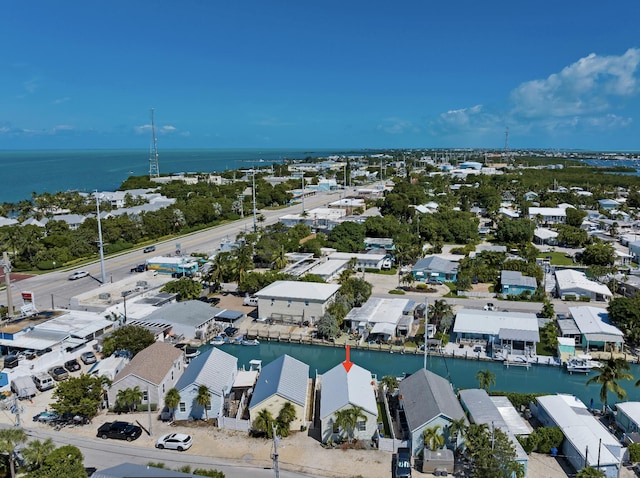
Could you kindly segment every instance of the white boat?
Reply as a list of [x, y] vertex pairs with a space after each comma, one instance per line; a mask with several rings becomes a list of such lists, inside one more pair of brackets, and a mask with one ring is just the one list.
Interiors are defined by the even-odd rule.
[[256, 346], [260, 344], [260, 342], [256, 339], [254, 339], [250, 340], [246, 339], [241, 341], [242, 345], [249, 346]]
[[185, 350], [185, 358], [188, 360], [192, 359], [198, 356], [201, 352], [197, 348], [193, 347], [186, 347]]
[[225, 338], [219, 335], [213, 338], [209, 343], [212, 345], [223, 345], [226, 343]]
[[574, 356], [569, 360], [565, 364], [567, 370], [570, 374], [574, 373], [590, 373], [594, 369], [600, 368], [602, 365], [602, 363], [592, 359], [591, 355], [585, 354], [583, 355], [578, 355]]

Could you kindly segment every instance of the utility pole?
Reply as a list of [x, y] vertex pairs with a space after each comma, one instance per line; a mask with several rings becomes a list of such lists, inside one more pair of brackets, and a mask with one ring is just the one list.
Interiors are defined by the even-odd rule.
[[7, 303], [8, 311], [7, 313], [8, 317], [12, 317], [14, 312], [12, 299], [11, 288], [10, 276], [11, 270], [11, 263], [8, 257], [8, 253], [5, 251], [3, 254], [3, 258], [2, 265], [4, 269], [6, 290], [7, 292]]
[[302, 200], [302, 213], [304, 216], [305, 210], [305, 201], [304, 203], [305, 195], [305, 185], [304, 172], [301, 177], [302, 183], [302, 194], [301, 192]]
[[429, 321], [428, 312], [428, 299], [425, 299], [425, 326], [424, 343], [423, 366], [424, 370], [428, 369], [427, 368], [427, 349], [428, 331], [427, 333]]
[[98, 237], [99, 235], [98, 241], [100, 257], [101, 273], [101, 283], [104, 285], [106, 282], [104, 258], [103, 241], [102, 236], [101, 221], [99, 203], [100, 199], [97, 191], [95, 192], [96, 200], [97, 215], [98, 229]]
[[278, 458], [279, 460], [278, 449], [278, 445], [280, 437], [277, 434], [275, 425], [272, 425], [273, 435], [273, 452], [271, 457], [273, 461], [273, 465], [274, 473], [275, 478], [279, 478], [279, 465]]
[[149, 435], [152, 436], [152, 425], [151, 410], [150, 403], [151, 405], [150, 398], [150, 390], [148, 385], [147, 387], [147, 403], [148, 421]]
[[253, 169], [252, 172], [252, 191], [253, 213], [253, 229], [254, 233], [257, 232], [257, 226], [256, 205], [256, 196], [255, 175], [255, 169]]

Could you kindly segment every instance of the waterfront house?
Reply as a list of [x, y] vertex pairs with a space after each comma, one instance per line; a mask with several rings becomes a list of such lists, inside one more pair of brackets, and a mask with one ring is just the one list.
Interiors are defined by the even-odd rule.
[[569, 307], [569, 313], [579, 331], [579, 343], [587, 351], [592, 348], [596, 348], [600, 350], [622, 350], [622, 346], [624, 342], [624, 335], [622, 331], [609, 322], [609, 316], [606, 309], [587, 306], [579, 306], [575, 307]]
[[414, 301], [406, 299], [370, 297], [361, 307], [353, 307], [344, 319], [344, 323], [355, 333], [365, 336], [365, 339], [385, 342], [399, 336], [407, 336], [411, 330], [415, 305]]
[[419, 260], [412, 268], [412, 273], [415, 279], [420, 282], [431, 282], [435, 281], [442, 282], [455, 282], [457, 278], [458, 266], [456, 262], [447, 260], [433, 255]]
[[612, 297], [612, 293], [606, 285], [588, 279], [584, 273], [571, 269], [555, 270], [556, 286], [556, 291], [557, 297], [563, 300], [569, 296], [576, 298], [587, 297], [591, 300], [608, 302]]
[[480, 341], [495, 349], [500, 349], [508, 353], [514, 353], [522, 355], [529, 355], [535, 353], [536, 345], [540, 340], [539, 335], [538, 321], [536, 315], [532, 313], [519, 313], [503, 311], [494, 311], [467, 309], [461, 309], [456, 315], [453, 331], [458, 342], [475, 342]]
[[524, 276], [520, 271], [515, 271], [501, 270], [501, 281], [502, 295], [505, 296], [511, 295], [515, 296], [519, 296], [526, 292], [533, 294], [537, 288], [537, 282], [534, 277]]
[[558, 394], [538, 397], [531, 405], [531, 411], [543, 426], [556, 426], [560, 428], [564, 436], [560, 455], [564, 456], [577, 472], [586, 466], [597, 468], [605, 473], [606, 478], [618, 478], [623, 457], [625, 451], [618, 439], [608, 431], [606, 427], [595, 417], [591, 414], [584, 403], [573, 395]]
[[609, 211], [617, 209], [621, 204], [621, 203], [612, 199], [602, 199], [598, 201], [600, 209], [607, 211]]
[[430, 371], [423, 369], [419, 370], [400, 381], [398, 394], [399, 400], [398, 423], [403, 423], [401, 415], [405, 416], [407, 429], [403, 430], [409, 437], [412, 456], [418, 456], [425, 449], [423, 434], [425, 429], [439, 425], [442, 429], [441, 433], [445, 436], [448, 444], [455, 449], [463, 441], [461, 436], [452, 437], [449, 432], [449, 427], [453, 420], [466, 419], [465, 414], [453, 390], [452, 384], [444, 378]]
[[[174, 387], [180, 392], [180, 402], [174, 413], [174, 419], [179, 420], [212, 418], [216, 418], [223, 415], [225, 399], [230, 393], [238, 373], [237, 358], [217, 348], [212, 348], [193, 359]], [[199, 386], [206, 386], [210, 395], [210, 403], [206, 408], [196, 402]]]
[[145, 410], [147, 403], [156, 404], [159, 410], [163, 408], [165, 395], [168, 390], [173, 388], [185, 369], [185, 361], [184, 352], [170, 344], [162, 342], [156, 342], [138, 353], [115, 377], [108, 393], [109, 404], [114, 405], [117, 399], [118, 391], [138, 387], [143, 394], [143, 402]]
[[378, 238], [366, 237], [364, 241], [366, 251], [367, 250], [374, 250], [386, 253], [395, 251], [395, 247], [394, 242], [392, 238]]
[[375, 381], [372, 376], [371, 372], [351, 362], [347, 361], [337, 365], [325, 373], [321, 375], [320, 402], [321, 439], [323, 443], [347, 440], [349, 431], [342, 428], [336, 423], [337, 413], [343, 410], [351, 410], [355, 408], [361, 412], [355, 427], [351, 432], [353, 438], [367, 442], [378, 436], [378, 429], [377, 421], [378, 413], [374, 387]]
[[557, 241], [558, 233], [550, 229], [544, 228], [536, 228], [534, 231], [534, 243], [540, 245], [557, 245]]
[[260, 411], [264, 409], [268, 410], [274, 418], [278, 416], [284, 404], [288, 402], [292, 404], [295, 411], [295, 419], [290, 424], [290, 430], [299, 430], [307, 424], [307, 416], [310, 396], [309, 389], [310, 385], [308, 365], [290, 356], [285, 354], [271, 362], [262, 368], [249, 405], [250, 418], [255, 419]]
[[296, 324], [301, 324], [306, 321], [312, 324], [325, 314], [327, 306], [331, 304], [340, 288], [339, 284], [331, 284], [291, 281], [276, 281], [254, 294], [258, 299], [258, 313], [259, 317], [271, 318], [275, 321]]
[[506, 396], [489, 396], [484, 389], [466, 389], [459, 392], [460, 399], [463, 409], [467, 411], [470, 422], [480, 425], [486, 425], [490, 430], [499, 429], [506, 434], [516, 453], [515, 460], [524, 466], [525, 477], [527, 474], [528, 456], [516, 436], [529, 436], [533, 430], [513, 406]]
[[142, 323], [152, 324], [157, 323], [169, 324], [173, 327], [171, 333], [176, 337], [180, 337], [187, 339], [205, 340], [213, 333], [216, 321], [216, 316], [223, 312], [224, 309], [212, 307], [208, 304], [197, 300], [188, 300], [190, 301], [176, 302], [167, 304], [144, 317], [138, 321]]

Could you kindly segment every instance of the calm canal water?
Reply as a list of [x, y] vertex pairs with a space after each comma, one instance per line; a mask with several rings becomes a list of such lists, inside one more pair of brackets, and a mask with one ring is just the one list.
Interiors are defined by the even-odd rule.
[[[477, 388], [476, 373], [482, 369], [490, 369], [496, 375], [496, 385], [491, 389], [527, 393], [567, 393], [575, 395], [588, 405], [593, 398], [595, 406], [601, 405], [599, 399], [600, 385], [585, 386], [587, 379], [595, 374], [568, 374], [559, 367], [537, 365], [529, 368], [521, 367], [506, 367], [500, 362], [480, 361], [429, 356], [426, 361], [428, 369], [450, 380], [456, 389]], [[323, 373], [345, 360], [345, 348], [327, 347], [295, 344], [282, 342], [261, 342], [259, 346], [223, 345], [221, 349], [237, 357], [239, 365], [248, 368], [250, 359], [260, 359], [266, 365], [283, 354], [287, 354], [310, 365], [310, 375]], [[396, 376], [413, 373], [423, 366], [423, 355], [415, 355], [357, 350], [351, 349], [351, 360], [358, 365], [369, 370], [380, 378], [387, 375]], [[640, 389], [634, 386], [636, 379], [620, 383], [628, 393], [628, 400], [640, 401]], [[631, 373], [636, 377], [640, 377], [640, 366], [631, 364]], [[609, 404], [615, 403], [618, 399], [610, 393]]]

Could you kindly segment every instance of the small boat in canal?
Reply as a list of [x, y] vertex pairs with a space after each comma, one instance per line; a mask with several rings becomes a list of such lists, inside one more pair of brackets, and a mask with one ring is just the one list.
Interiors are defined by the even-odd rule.
[[573, 357], [565, 363], [566, 369], [570, 374], [575, 373], [581, 373], [588, 374], [593, 370], [601, 367], [602, 363], [592, 359], [591, 355], [585, 354], [581, 354]]

